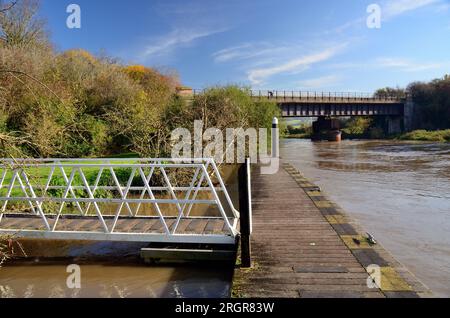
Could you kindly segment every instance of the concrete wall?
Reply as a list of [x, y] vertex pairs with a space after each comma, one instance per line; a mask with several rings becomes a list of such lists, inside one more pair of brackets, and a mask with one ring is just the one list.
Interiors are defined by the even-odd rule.
[[399, 116], [388, 116], [386, 117], [387, 125], [387, 132], [389, 135], [402, 133], [403, 129], [403, 118]]
[[405, 104], [403, 121], [404, 131], [407, 132], [412, 131], [414, 128], [413, 119], [415, 106], [413, 101], [411, 97], [408, 97]]

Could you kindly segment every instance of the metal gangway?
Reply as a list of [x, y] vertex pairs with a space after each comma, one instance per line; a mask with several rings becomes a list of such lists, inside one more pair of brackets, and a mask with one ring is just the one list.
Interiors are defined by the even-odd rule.
[[214, 159], [200, 159], [0, 159], [0, 234], [11, 235], [21, 238], [108, 241], [148, 242], [163, 243], [235, 244], [238, 233], [239, 212], [235, 208]]

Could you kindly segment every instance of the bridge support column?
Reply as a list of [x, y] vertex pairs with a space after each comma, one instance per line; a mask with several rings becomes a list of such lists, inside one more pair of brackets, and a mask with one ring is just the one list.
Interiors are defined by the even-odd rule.
[[386, 116], [387, 124], [387, 133], [390, 135], [396, 134], [400, 134], [402, 131], [402, 118], [398, 116], [388, 116], [387, 118]]
[[404, 105], [404, 118], [403, 116], [404, 123], [403, 121], [404, 127], [404, 131], [407, 132], [412, 131], [414, 127], [413, 121], [414, 111], [415, 106], [412, 98], [408, 93], [408, 96]]
[[328, 118], [322, 116], [315, 122], [313, 122], [313, 131], [312, 140], [315, 141], [326, 140], [331, 141], [340, 142], [341, 140], [340, 121], [336, 119]]

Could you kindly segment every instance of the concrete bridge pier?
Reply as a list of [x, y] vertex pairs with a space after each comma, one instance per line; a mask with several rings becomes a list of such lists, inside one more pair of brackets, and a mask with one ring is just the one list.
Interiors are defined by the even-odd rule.
[[311, 139], [314, 141], [326, 140], [330, 141], [341, 142], [341, 137], [340, 124], [339, 120], [323, 116], [319, 116], [317, 121], [313, 122], [313, 134]]
[[386, 123], [387, 131], [388, 135], [399, 134], [404, 130], [404, 125], [402, 117], [398, 116], [386, 116]]
[[408, 96], [404, 105], [404, 131], [407, 132], [411, 131], [414, 129], [413, 118], [415, 106], [411, 96], [408, 93]]

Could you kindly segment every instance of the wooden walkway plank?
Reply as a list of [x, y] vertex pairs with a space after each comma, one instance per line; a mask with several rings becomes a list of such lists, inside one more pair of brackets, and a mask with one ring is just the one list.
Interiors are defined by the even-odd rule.
[[[228, 234], [228, 230], [223, 230], [225, 222], [221, 219], [215, 218], [182, 218], [177, 229], [177, 234], [216, 234], [220, 235]], [[165, 233], [164, 227], [159, 217], [142, 217], [138, 218], [120, 217], [117, 221], [115, 232], [124, 233], [150, 233], [161, 234]], [[104, 231], [103, 225], [97, 216], [88, 216], [84, 217], [76, 216], [62, 216], [59, 220], [56, 227], [56, 231], [98, 232]], [[5, 215], [0, 223], [0, 228], [6, 230], [45, 230], [45, 225], [42, 219], [34, 215]], [[169, 230], [172, 230], [176, 221], [176, 217], [166, 217], [165, 221]], [[110, 229], [113, 224], [114, 217], [106, 217], [105, 222]], [[49, 225], [53, 227], [55, 218], [54, 216], [48, 216]]]
[[[257, 168], [252, 175], [253, 228], [252, 241], [252, 256], [255, 268], [245, 270], [236, 267], [233, 284], [233, 295], [240, 297], [301, 297], [308, 298], [327, 297], [340, 298], [415, 297], [418, 293], [411, 293], [410, 286], [399, 276], [400, 271], [391, 269], [392, 262], [388, 262], [370, 247], [366, 249], [356, 249], [348, 242], [354, 236], [360, 235], [361, 231], [348, 221], [348, 217], [342, 215], [342, 210], [326, 198], [319, 188], [307, 180], [294, 167], [286, 165], [273, 175], [260, 175]], [[382, 288], [370, 288], [367, 282], [371, 280], [366, 267], [372, 264], [379, 264], [382, 273]], [[397, 294], [388, 288], [397, 289]]]

